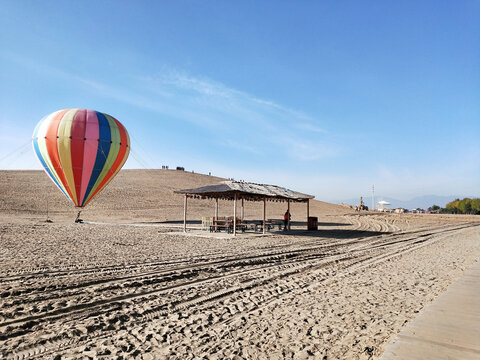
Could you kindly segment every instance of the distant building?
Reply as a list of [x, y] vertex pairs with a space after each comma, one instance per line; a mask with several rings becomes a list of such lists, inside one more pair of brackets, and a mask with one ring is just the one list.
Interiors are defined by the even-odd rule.
[[377, 208], [379, 211], [386, 212], [391, 212], [392, 210], [387, 207], [386, 206], [386, 205], [390, 205], [390, 203], [386, 201], [382, 200], [377, 203], [378, 204]]
[[393, 211], [396, 213], [405, 213], [409, 211], [403, 208], [397, 208]]
[[418, 214], [422, 213], [421, 214], [425, 213], [425, 210], [420, 208], [414, 208], [416, 209], [412, 209], [411, 212], [412, 213]]

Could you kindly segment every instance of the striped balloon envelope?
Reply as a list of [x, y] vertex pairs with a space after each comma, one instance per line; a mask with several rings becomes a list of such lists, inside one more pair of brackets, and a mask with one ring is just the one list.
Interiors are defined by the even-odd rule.
[[33, 136], [33, 144], [34, 150], [49, 177], [76, 207], [84, 207], [110, 182], [123, 166], [128, 157], [130, 150], [130, 139], [125, 127], [117, 120], [111, 116], [97, 111], [82, 109], [66, 109], [57, 111], [43, 118], [36, 126]]

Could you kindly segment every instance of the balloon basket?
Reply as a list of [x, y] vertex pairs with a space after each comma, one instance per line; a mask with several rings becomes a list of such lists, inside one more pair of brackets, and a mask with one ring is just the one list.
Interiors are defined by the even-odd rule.
[[79, 212], [78, 210], [77, 218], [76, 216], [75, 223], [83, 223], [83, 221], [80, 217], [81, 213], [81, 209]]

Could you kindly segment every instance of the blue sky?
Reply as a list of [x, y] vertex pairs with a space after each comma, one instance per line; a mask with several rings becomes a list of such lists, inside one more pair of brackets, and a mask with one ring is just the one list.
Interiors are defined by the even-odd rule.
[[0, 1], [0, 169], [40, 169], [29, 143], [35, 125], [43, 116], [63, 108], [89, 108], [111, 114], [125, 125], [132, 139], [132, 153], [125, 168], [150, 168], [183, 166], [189, 170], [250, 181], [273, 183], [316, 195], [320, 200], [333, 201], [369, 195], [372, 183], [380, 195], [405, 199], [426, 194], [479, 196], [480, 182], [480, 2], [476, 1], [46, 1]]

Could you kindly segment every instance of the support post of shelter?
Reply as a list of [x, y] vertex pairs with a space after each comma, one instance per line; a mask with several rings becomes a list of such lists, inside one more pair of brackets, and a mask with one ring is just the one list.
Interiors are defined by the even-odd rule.
[[237, 226], [236, 221], [236, 217], [237, 199], [237, 193], [235, 193], [234, 196], [234, 201], [233, 224], [233, 235], [236, 236], [236, 228]]
[[287, 202], [288, 206], [287, 210], [288, 214], [287, 221], [287, 229], [284, 230], [290, 230], [290, 216], [291, 218], [290, 211], [290, 199], [288, 199]]
[[216, 198], [215, 201], [215, 217], [214, 221], [215, 229], [215, 233], [217, 230], [218, 214], [218, 198]]
[[244, 198], [242, 195], [241, 204], [241, 219], [243, 225], [244, 219]]
[[263, 234], [266, 234], [266, 197], [264, 197], [263, 200]]
[[307, 231], [308, 229], [309, 213], [309, 199], [307, 199], [306, 203], [307, 201]]
[[184, 202], [184, 216], [183, 231], [186, 232], [186, 226], [187, 210], [187, 196], [185, 193]]

